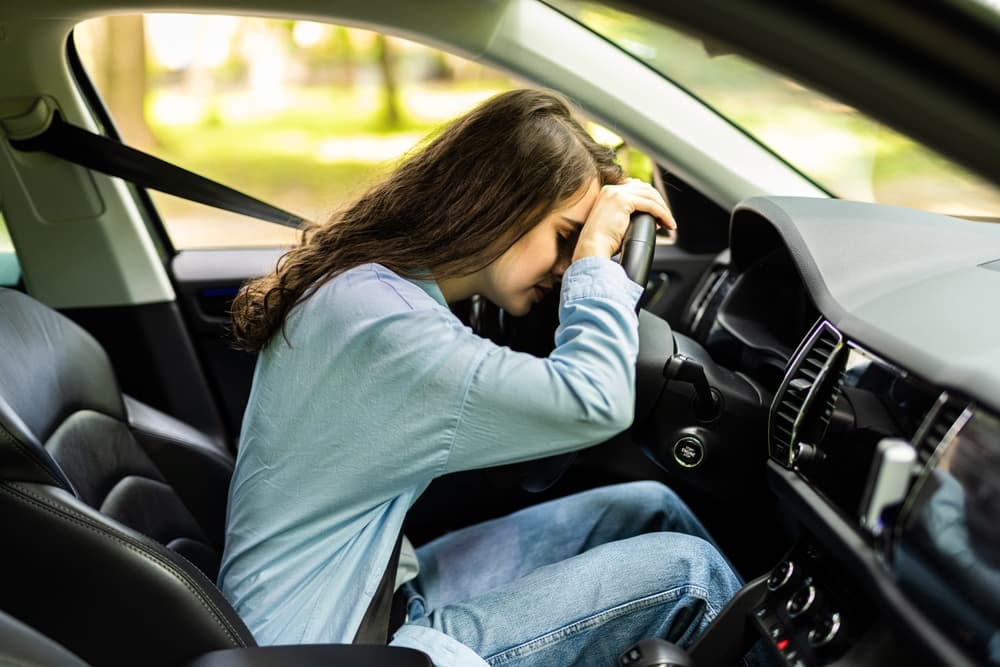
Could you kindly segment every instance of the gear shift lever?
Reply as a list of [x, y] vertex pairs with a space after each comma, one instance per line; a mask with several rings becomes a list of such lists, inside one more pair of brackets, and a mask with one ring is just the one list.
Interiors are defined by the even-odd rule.
[[681, 648], [674, 644], [661, 639], [649, 638], [640, 641], [621, 655], [617, 662], [617, 667], [693, 667], [691, 657]]

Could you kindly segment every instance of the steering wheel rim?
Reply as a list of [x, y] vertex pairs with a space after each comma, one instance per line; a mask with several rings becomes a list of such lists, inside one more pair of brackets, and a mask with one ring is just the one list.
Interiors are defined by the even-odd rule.
[[[620, 262], [629, 278], [641, 286], [645, 288], [651, 268], [655, 250], [656, 222], [652, 215], [642, 212], [632, 213], [630, 224], [627, 230], [623, 241]], [[637, 313], [639, 308], [637, 304]]]

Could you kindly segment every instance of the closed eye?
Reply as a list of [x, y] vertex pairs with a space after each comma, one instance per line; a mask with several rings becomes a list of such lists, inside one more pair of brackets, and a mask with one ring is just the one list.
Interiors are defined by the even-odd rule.
[[571, 258], [573, 252], [579, 236], [579, 229], [565, 230], [558, 233], [558, 240], [559, 254], [561, 259], [567, 259]]
[[562, 245], [575, 246], [579, 236], [579, 230], [567, 230], [559, 233], [559, 243]]

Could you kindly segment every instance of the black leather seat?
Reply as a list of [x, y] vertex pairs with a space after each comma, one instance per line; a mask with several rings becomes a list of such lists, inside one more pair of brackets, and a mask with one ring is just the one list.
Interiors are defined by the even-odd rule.
[[[374, 645], [332, 645], [259, 648], [243, 622], [214, 585], [223, 545], [226, 498], [234, 461], [228, 452], [195, 429], [121, 393], [104, 350], [89, 334], [66, 318], [22, 293], [0, 288], [0, 531], [0, 608], [28, 626], [0, 623], [0, 642], [5, 628], [57, 662], [62, 646], [90, 665], [184, 665], [218, 667], [278, 665], [304, 667], [315, 665], [429, 667], [429, 658], [416, 650]], [[50, 640], [60, 646], [41, 645]]]
[[0, 524], [4, 532], [4, 546], [0, 550], [0, 607], [93, 664], [177, 664], [212, 650], [255, 645], [252, 635], [214, 585], [222, 546], [225, 502], [233, 460], [222, 448], [186, 425], [121, 394], [105, 352], [91, 336], [69, 320], [20, 292], [0, 289]]
[[[311, 646], [283, 646], [219, 650], [201, 656], [181, 667], [370, 667], [375, 664], [396, 667], [431, 667], [429, 660], [421, 653], [407, 649], [389, 648], [377, 646], [333, 645], [315, 645]], [[60, 645], [0, 610], [0, 664], [15, 667], [92, 667]], [[120, 662], [131, 665], [143, 665], [147, 662], [139, 657]]]
[[6, 614], [0, 611], [0, 665], [12, 665], [20, 667], [88, 667], [85, 663], [48, 638]]

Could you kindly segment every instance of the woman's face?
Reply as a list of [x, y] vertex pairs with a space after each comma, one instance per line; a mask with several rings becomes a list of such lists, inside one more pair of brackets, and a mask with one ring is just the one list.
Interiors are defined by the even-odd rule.
[[551, 290], [559, 283], [571, 260], [577, 236], [598, 197], [600, 190], [599, 181], [595, 178], [576, 193], [560, 204], [533, 228], [522, 236], [506, 251], [483, 270], [478, 291], [483, 296], [512, 315], [519, 316], [524, 315]]

